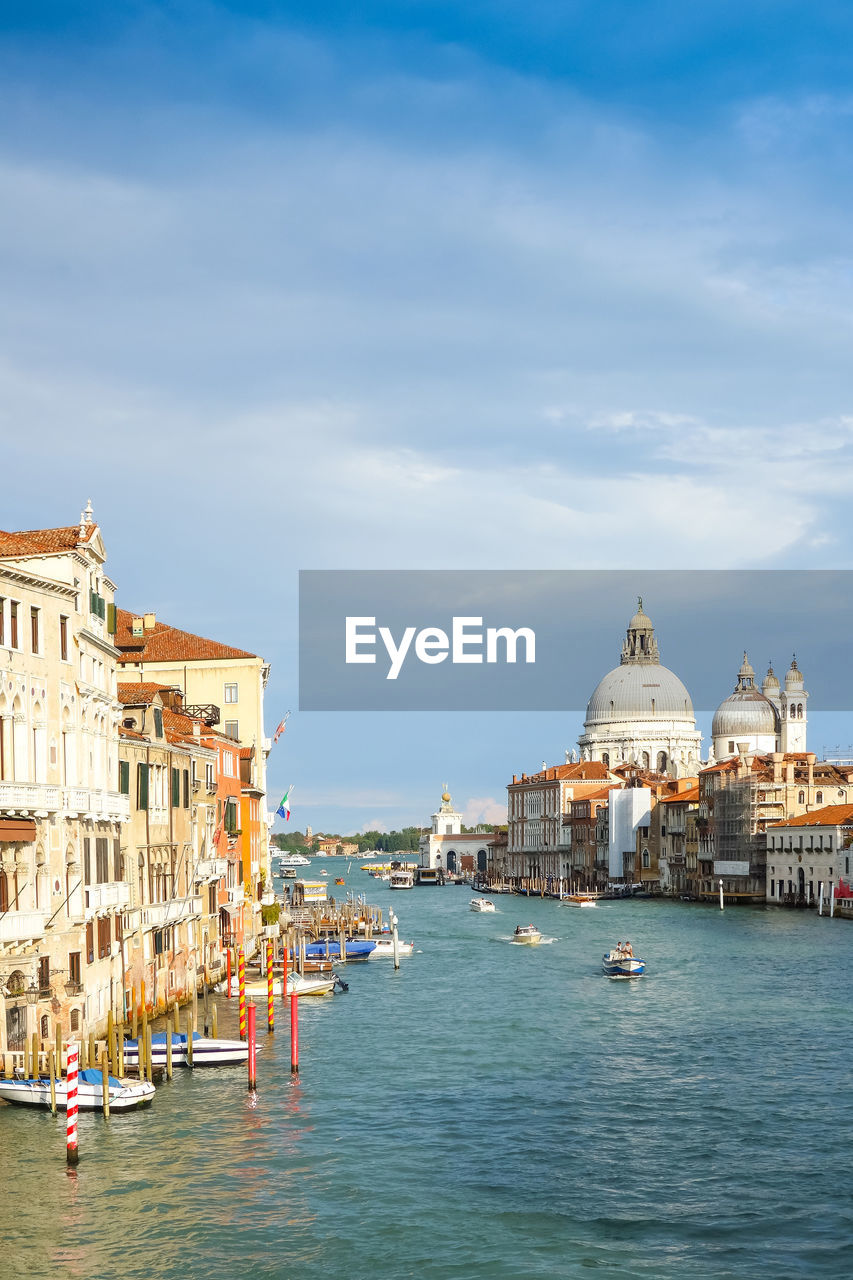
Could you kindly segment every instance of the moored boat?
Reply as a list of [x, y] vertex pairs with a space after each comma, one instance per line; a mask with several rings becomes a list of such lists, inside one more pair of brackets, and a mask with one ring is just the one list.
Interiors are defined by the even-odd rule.
[[[0, 1098], [14, 1105], [26, 1105], [50, 1109], [51, 1102], [50, 1079], [0, 1079]], [[120, 1112], [151, 1104], [155, 1091], [154, 1086], [148, 1081], [137, 1081], [108, 1076], [108, 1089], [110, 1112]], [[103, 1079], [101, 1069], [82, 1069], [78, 1074], [78, 1110], [100, 1110], [103, 1105]], [[67, 1080], [63, 1078], [55, 1082], [56, 1108], [67, 1110]]]
[[645, 968], [645, 961], [634, 956], [632, 945], [628, 942], [618, 942], [603, 958], [603, 971], [609, 978], [620, 979], [638, 978], [643, 975]]
[[[393, 939], [389, 937], [384, 937], [376, 940], [373, 950], [369, 954], [369, 959], [392, 957], [394, 952]], [[412, 954], [414, 949], [414, 941], [407, 942], [398, 938], [398, 956], [407, 956]]]
[[[193, 1066], [235, 1065], [246, 1061], [248, 1056], [248, 1045], [244, 1041], [204, 1037], [200, 1032], [193, 1032]], [[165, 1032], [151, 1034], [151, 1058], [153, 1066], [165, 1066], [167, 1061], [167, 1041]], [[172, 1033], [172, 1065], [188, 1065], [187, 1044], [186, 1035], [182, 1033]], [[123, 1042], [124, 1063], [131, 1066], [138, 1066], [138, 1042], [131, 1038]], [[258, 1045], [258, 1051], [264, 1046]]]
[[563, 896], [562, 901], [571, 906], [585, 908], [597, 906], [597, 897], [594, 893], [580, 892]]
[[532, 924], [526, 925], [518, 925], [515, 930], [513, 937], [513, 941], [517, 943], [524, 943], [530, 945], [535, 945], [540, 943], [542, 935], [540, 931]]
[[[312, 959], [340, 959], [340, 943], [338, 939], [329, 938], [328, 940], [307, 943], [305, 947], [305, 957]], [[346, 961], [367, 959], [377, 944], [374, 940], [351, 938], [345, 940], [344, 957]]]
[[495, 904], [489, 899], [482, 897], [470, 899], [470, 910], [473, 912], [490, 912], [494, 913], [496, 910]]
[[401, 870], [394, 870], [390, 875], [389, 888], [392, 890], [405, 890], [414, 888], [414, 873], [410, 870]]
[[[336, 982], [335, 975], [310, 977], [290, 972], [287, 979], [287, 995], [293, 994], [294, 990], [299, 997], [332, 994]], [[250, 997], [264, 999], [268, 991], [266, 980], [245, 983], [245, 994]], [[273, 995], [281, 997], [282, 993], [282, 977], [274, 977], [273, 982]], [[232, 997], [239, 995], [239, 984], [237, 976], [232, 974], [231, 991]]]

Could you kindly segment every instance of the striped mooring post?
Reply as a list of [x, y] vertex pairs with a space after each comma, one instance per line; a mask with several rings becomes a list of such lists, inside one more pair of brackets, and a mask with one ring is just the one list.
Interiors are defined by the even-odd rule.
[[77, 1166], [79, 1158], [77, 1126], [78, 1112], [78, 1081], [79, 1047], [76, 1041], [68, 1044], [67, 1057], [67, 1096], [66, 1154], [68, 1167]]
[[247, 1033], [246, 1026], [245, 972], [245, 959], [244, 950], [241, 946], [238, 950], [238, 976], [239, 998], [239, 1035], [241, 1040], [246, 1040]]
[[268, 1032], [274, 1032], [274, 1006], [273, 983], [273, 944], [271, 940], [268, 940], [266, 946], [267, 991], [268, 1015]]

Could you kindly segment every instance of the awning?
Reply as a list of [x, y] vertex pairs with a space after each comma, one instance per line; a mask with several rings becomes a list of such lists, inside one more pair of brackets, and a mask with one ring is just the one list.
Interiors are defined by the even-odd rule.
[[30, 842], [36, 839], [36, 825], [33, 820], [20, 818], [0, 818], [0, 842]]
[[224, 903], [219, 906], [219, 910], [223, 910], [233, 915], [237, 914], [239, 915], [242, 909], [243, 903]]

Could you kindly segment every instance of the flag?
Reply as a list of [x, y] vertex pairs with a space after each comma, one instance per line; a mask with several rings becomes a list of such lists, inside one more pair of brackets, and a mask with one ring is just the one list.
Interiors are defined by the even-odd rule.
[[273, 742], [276, 743], [281, 735], [285, 732], [287, 721], [291, 713], [289, 710], [280, 722], [275, 731]]
[[276, 812], [277, 815], [282, 817], [289, 822], [291, 812], [289, 800], [290, 793], [293, 788], [292, 786], [287, 789]]

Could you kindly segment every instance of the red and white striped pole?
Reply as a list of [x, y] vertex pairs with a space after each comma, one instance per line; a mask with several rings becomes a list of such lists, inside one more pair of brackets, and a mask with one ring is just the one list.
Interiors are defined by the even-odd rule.
[[230, 945], [226, 950], [226, 963], [227, 973], [226, 994], [226, 998], [230, 999], [232, 994], [231, 990], [232, 976], [232, 957]]
[[246, 1040], [246, 1010], [245, 987], [245, 957], [243, 948], [241, 946], [238, 950], [239, 1021], [239, 1035], [241, 1040]]
[[268, 1032], [274, 1032], [274, 1006], [273, 983], [273, 945], [271, 940], [268, 940], [266, 950], [267, 982], [268, 1026]]
[[79, 1158], [77, 1125], [78, 1117], [78, 1081], [79, 1047], [76, 1041], [68, 1044], [67, 1057], [67, 1095], [67, 1119], [66, 1146], [67, 1166], [72, 1167], [77, 1166]]
[[298, 1027], [298, 996], [295, 987], [290, 997], [291, 1061], [291, 1074], [297, 1074], [299, 1070]]
[[248, 1090], [253, 1093], [256, 1089], [256, 1007], [253, 1000], [248, 1007]]

